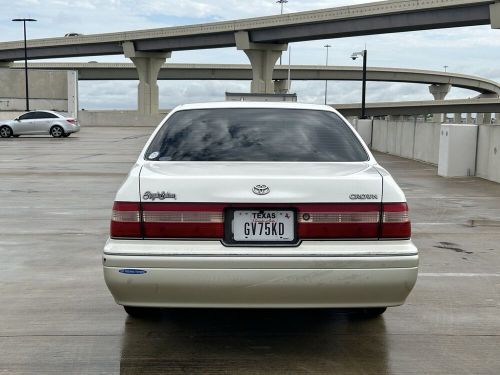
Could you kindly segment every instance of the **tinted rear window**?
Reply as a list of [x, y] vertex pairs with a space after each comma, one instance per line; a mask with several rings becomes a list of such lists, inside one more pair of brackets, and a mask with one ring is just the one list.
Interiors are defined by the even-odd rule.
[[39, 112], [35, 112], [31, 113], [34, 115], [30, 118], [37, 119], [42, 119], [53, 118], [57, 118], [57, 116], [51, 113], [41, 111]]
[[38, 112], [37, 114], [37, 118], [41, 118], [39, 119], [46, 118], [58, 118], [57, 116], [51, 113], [45, 112]]
[[365, 161], [368, 156], [358, 140], [350, 129], [335, 113], [326, 111], [294, 109], [250, 108], [220, 108], [180, 111], [173, 114], [158, 132], [146, 153], [146, 159], [165, 161], [267, 161], [340, 162]]

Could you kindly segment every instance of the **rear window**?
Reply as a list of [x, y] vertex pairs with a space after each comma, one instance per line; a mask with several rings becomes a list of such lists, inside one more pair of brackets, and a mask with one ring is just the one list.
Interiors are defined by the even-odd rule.
[[368, 160], [368, 155], [351, 130], [338, 115], [332, 112], [317, 110], [260, 108], [219, 108], [215, 109], [186, 110], [177, 112], [171, 116], [156, 135], [145, 154], [146, 160], [171, 161], [260, 161], [311, 162], [348, 162]]
[[57, 116], [51, 113], [45, 112], [34, 112], [34, 118], [39, 119], [54, 118], [58, 118]]

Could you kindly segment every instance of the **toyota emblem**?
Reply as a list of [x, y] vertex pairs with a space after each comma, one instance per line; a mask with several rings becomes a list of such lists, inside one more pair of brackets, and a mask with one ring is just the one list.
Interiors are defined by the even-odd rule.
[[269, 187], [268, 187], [265, 185], [257, 185], [253, 187], [252, 191], [257, 195], [265, 195], [269, 193], [270, 191]]

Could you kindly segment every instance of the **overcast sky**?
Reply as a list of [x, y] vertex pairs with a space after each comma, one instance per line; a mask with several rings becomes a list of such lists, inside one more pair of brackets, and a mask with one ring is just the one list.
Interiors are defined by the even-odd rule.
[[[70, 32], [88, 34], [184, 25], [276, 14], [280, 12], [280, 6], [273, 0], [174, 0], [111, 0], [107, 1], [89, 0], [0, 0], [0, 41], [22, 40], [22, 24], [11, 22], [12, 17], [33, 17], [39, 21], [28, 24], [28, 38], [58, 37]], [[325, 64], [325, 44], [330, 44], [329, 65], [360, 65], [359, 59], [354, 63], [349, 57], [352, 52], [363, 49], [366, 43], [369, 54], [368, 66], [396, 67], [441, 70], [446, 64], [448, 71], [474, 75], [500, 81], [500, 30], [493, 30], [488, 26], [472, 27], [378, 35], [292, 43], [291, 64]], [[171, 108], [180, 103], [223, 100], [225, 91], [240, 92], [249, 90], [249, 81], [160, 81], [160, 107]], [[80, 81], [80, 107], [88, 109], [111, 108], [136, 108], [137, 81]], [[369, 82], [367, 86], [367, 101], [392, 101], [433, 99], [425, 85]], [[174, 52], [167, 62], [180, 63], [248, 63], [246, 55], [235, 48]], [[360, 102], [361, 82], [329, 82], [328, 103]], [[372, 2], [368, 1], [344, 0], [338, 1], [312, 0], [306, 1], [290, 0], [285, 6], [285, 12], [293, 12]], [[324, 82], [292, 82], [292, 89], [302, 102], [319, 103], [324, 102]], [[131, 62], [122, 56], [108, 56], [64, 59], [70, 61]], [[476, 96], [475, 92], [453, 88], [447, 99]], [[288, 55], [284, 52], [283, 61], [288, 63]]]

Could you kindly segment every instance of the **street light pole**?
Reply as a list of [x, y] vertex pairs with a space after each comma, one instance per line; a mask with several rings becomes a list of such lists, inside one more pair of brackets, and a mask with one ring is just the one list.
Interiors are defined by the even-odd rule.
[[366, 95], [366, 85], [367, 65], [367, 52], [366, 48], [363, 52], [363, 72], [362, 93], [362, 110], [361, 117], [362, 119], [366, 119], [366, 105], [365, 101]]
[[351, 56], [352, 59], [355, 60], [362, 55], [363, 59], [363, 63], [362, 84], [362, 98], [361, 119], [365, 119], [367, 118], [366, 113], [366, 105], [365, 101], [366, 95], [366, 90], [367, 62], [367, 50], [365, 49], [362, 51], [358, 52], [354, 52]]
[[23, 18], [19, 19], [12, 19], [12, 21], [17, 22], [23, 22], [24, 38], [24, 46], [25, 74], [25, 82], [26, 104], [26, 111], [29, 111], [29, 94], [28, 75], [27, 54], [27, 47], [26, 26], [26, 22], [35, 22], [36, 20], [37, 19], [27, 18]]
[[[330, 49], [331, 45], [327, 44], [324, 46], [326, 49], [326, 61], [325, 66], [328, 67], [329, 47]], [[328, 84], [328, 79], [326, 79], [325, 82], [325, 92], [324, 103], [326, 106], [327, 102], [327, 98]]]
[[[280, 14], [283, 15], [284, 5], [284, 4], [288, 2], [288, 0], [277, 0], [276, 3], [279, 3], [281, 6], [281, 10]], [[282, 65], [282, 57], [280, 53], [280, 60], [279, 64]]]

